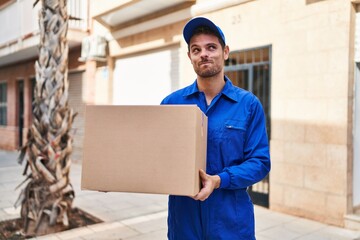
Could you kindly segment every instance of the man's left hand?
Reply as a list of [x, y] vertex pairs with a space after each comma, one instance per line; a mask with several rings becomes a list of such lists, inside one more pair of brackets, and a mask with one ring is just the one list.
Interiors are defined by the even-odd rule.
[[210, 175], [206, 174], [204, 170], [200, 169], [199, 174], [200, 172], [200, 177], [202, 182], [202, 186], [203, 186], [199, 193], [194, 196], [193, 199], [203, 201], [205, 201], [215, 189], [219, 188], [221, 179], [220, 178], [218, 175]]

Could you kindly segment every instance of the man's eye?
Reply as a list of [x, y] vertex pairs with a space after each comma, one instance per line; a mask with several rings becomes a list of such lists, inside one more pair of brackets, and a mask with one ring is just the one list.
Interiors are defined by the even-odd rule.
[[215, 50], [216, 48], [217, 47], [212, 45], [210, 46], [209, 47], [210, 50]]
[[198, 53], [199, 51], [199, 49], [197, 48], [195, 48], [191, 51], [194, 53]]

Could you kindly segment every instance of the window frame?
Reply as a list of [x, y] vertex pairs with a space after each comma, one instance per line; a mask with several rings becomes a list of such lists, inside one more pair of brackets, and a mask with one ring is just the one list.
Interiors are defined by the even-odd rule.
[[6, 126], [7, 124], [7, 88], [7, 82], [0, 82], [0, 126]]

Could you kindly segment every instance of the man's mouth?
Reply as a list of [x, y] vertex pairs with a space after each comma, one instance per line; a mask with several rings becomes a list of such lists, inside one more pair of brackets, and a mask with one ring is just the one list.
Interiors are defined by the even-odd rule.
[[212, 63], [209, 61], [203, 61], [198, 64], [201, 65]]

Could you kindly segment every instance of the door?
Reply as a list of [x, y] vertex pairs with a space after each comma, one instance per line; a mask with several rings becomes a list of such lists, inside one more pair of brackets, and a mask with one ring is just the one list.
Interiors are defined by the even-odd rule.
[[19, 146], [20, 148], [23, 144], [23, 137], [24, 119], [24, 82], [25, 81], [21, 80], [17, 82], [17, 86], [18, 94], [17, 93], [18, 99], [18, 132]]
[[356, 7], [356, 12], [355, 35], [355, 47], [354, 45], [355, 51], [355, 74], [354, 83], [355, 87], [354, 96], [354, 107], [353, 128], [353, 187], [353, 207], [359, 211], [360, 211], [360, 146], [360, 126], [359, 121], [360, 123], [360, 3]]
[[81, 72], [73, 72], [68, 75], [69, 86], [68, 91], [68, 101], [69, 105], [77, 114], [72, 125], [71, 133], [73, 136], [73, 140], [72, 147], [73, 149], [71, 157], [73, 162], [77, 162], [78, 163], [82, 161], [82, 154], [84, 133], [85, 105], [83, 98], [83, 82], [84, 72], [80, 71]]
[[360, 127], [359, 123], [360, 119], [360, 63], [356, 63], [355, 74], [355, 90], [354, 109], [353, 130], [354, 142], [353, 149], [354, 153], [353, 172], [353, 206], [360, 209], [360, 147], [359, 149], [360, 143]]
[[[238, 51], [230, 53], [229, 58], [225, 64], [225, 74], [230, 78], [234, 85], [252, 92], [258, 97], [262, 104], [266, 117], [267, 134], [270, 142], [270, 132], [271, 128], [270, 121], [270, 85], [271, 47], [263, 47], [242, 51]], [[260, 182], [248, 188], [248, 191], [254, 203], [265, 207], [269, 207], [269, 175]]]

